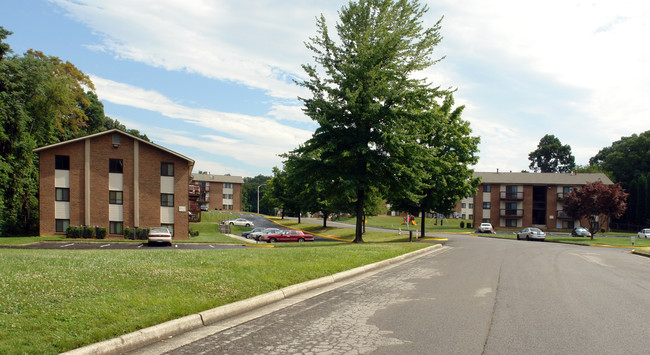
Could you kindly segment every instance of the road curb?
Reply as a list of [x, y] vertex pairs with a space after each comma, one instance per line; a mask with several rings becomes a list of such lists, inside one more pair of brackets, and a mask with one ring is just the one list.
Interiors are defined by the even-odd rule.
[[434, 251], [443, 245], [436, 244], [431, 246], [389, 259], [351, 269], [335, 274], [293, 285], [247, 299], [231, 303], [195, 314], [172, 320], [111, 339], [89, 345], [63, 353], [68, 355], [113, 354], [121, 353], [133, 350], [182, 333], [197, 329], [254, 309], [309, 291], [357, 276], [363, 273], [375, 270], [408, 260], [414, 259]]

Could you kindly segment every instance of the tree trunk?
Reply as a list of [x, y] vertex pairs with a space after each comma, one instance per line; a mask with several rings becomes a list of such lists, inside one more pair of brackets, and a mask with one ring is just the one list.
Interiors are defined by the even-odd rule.
[[300, 225], [301, 221], [301, 213], [299, 210], [298, 217], [298, 222]]
[[426, 216], [426, 212], [424, 211], [422, 211], [421, 224], [421, 236], [423, 239], [426, 235], [425, 226]]
[[325, 213], [323, 215], [323, 228], [326, 228], [327, 227], [327, 223], [328, 215], [329, 214]]
[[356, 227], [354, 243], [363, 243], [363, 227], [364, 209], [365, 191], [362, 189], [357, 190], [356, 213], [357, 219], [356, 223]]

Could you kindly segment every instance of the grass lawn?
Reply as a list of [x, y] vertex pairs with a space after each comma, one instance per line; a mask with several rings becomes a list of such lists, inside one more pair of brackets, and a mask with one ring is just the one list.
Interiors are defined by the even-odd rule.
[[[277, 244], [274, 248], [249, 248], [230, 250], [58, 250], [0, 249], [0, 353], [26, 353], [55, 354], [184, 316], [298, 283], [400, 255], [427, 246], [419, 243], [394, 243], [405, 239], [394, 233], [368, 233], [365, 244], [353, 244], [345, 242], [329, 242]], [[216, 224], [205, 221], [192, 226], [201, 232], [193, 241], [214, 242], [223, 236], [216, 232]], [[341, 239], [352, 240], [352, 230], [329, 228], [323, 232]], [[296, 224], [291, 227], [316, 231], [320, 226]], [[248, 228], [233, 228], [233, 233], [240, 233]], [[16, 239], [14, 241], [30, 242], [34, 239]], [[232, 242], [233, 238], [223, 237], [225, 242]]]
[[[350, 242], [354, 240], [355, 236], [355, 230], [351, 228], [339, 228], [331, 227], [323, 228], [322, 224], [300, 223], [293, 219], [271, 219], [282, 226], [302, 230], [309, 233], [326, 237], [337, 240]], [[409, 237], [407, 232], [402, 232], [400, 236], [397, 231], [388, 233], [384, 232], [379, 232], [367, 231], [363, 237], [364, 241], [368, 243], [401, 242], [408, 242]]]
[[[419, 230], [420, 226], [421, 218], [416, 218], [417, 225], [403, 225], [403, 217], [395, 216], [368, 216], [366, 226], [382, 228], [395, 229], [401, 228], [402, 230], [415, 229]], [[473, 232], [475, 228], [460, 227], [460, 223], [463, 222], [465, 226], [469, 223], [473, 223], [471, 220], [455, 219], [444, 219], [443, 225], [440, 225], [440, 221], [434, 219], [426, 218], [425, 229], [432, 232], [438, 231], [443, 232]], [[341, 217], [335, 221], [353, 224], [356, 224], [356, 217]]]

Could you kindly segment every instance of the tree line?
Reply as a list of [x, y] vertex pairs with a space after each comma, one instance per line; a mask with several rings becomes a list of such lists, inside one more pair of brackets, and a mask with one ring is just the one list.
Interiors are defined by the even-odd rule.
[[38, 157], [32, 150], [38, 147], [110, 129], [117, 128], [147, 140], [146, 135], [142, 135], [136, 130], [129, 130], [118, 121], [105, 116], [103, 104], [99, 101], [91, 79], [71, 63], [35, 50], [29, 50], [22, 55], [15, 55], [5, 40], [13, 33], [0, 26], [0, 236], [22, 234], [32, 234], [38, 232], [38, 190], [39, 186]]

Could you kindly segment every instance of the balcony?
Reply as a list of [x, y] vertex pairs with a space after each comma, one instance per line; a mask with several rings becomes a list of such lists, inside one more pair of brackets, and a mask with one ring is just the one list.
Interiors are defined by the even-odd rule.
[[201, 192], [200, 185], [189, 185], [189, 190], [188, 190], [190, 198], [191, 197], [197, 197], [199, 196]]
[[562, 210], [558, 210], [556, 213], [557, 218], [560, 219], [574, 219], [564, 211]]
[[523, 209], [500, 209], [500, 215], [501, 217], [512, 218], [522, 218], [523, 216]]
[[557, 201], [561, 201], [565, 199], [564, 198], [570, 193], [566, 192], [559, 192], [561, 193], [557, 193]]
[[523, 200], [523, 192], [516, 192], [502, 191], [501, 193], [500, 191], [500, 196], [501, 200]]

